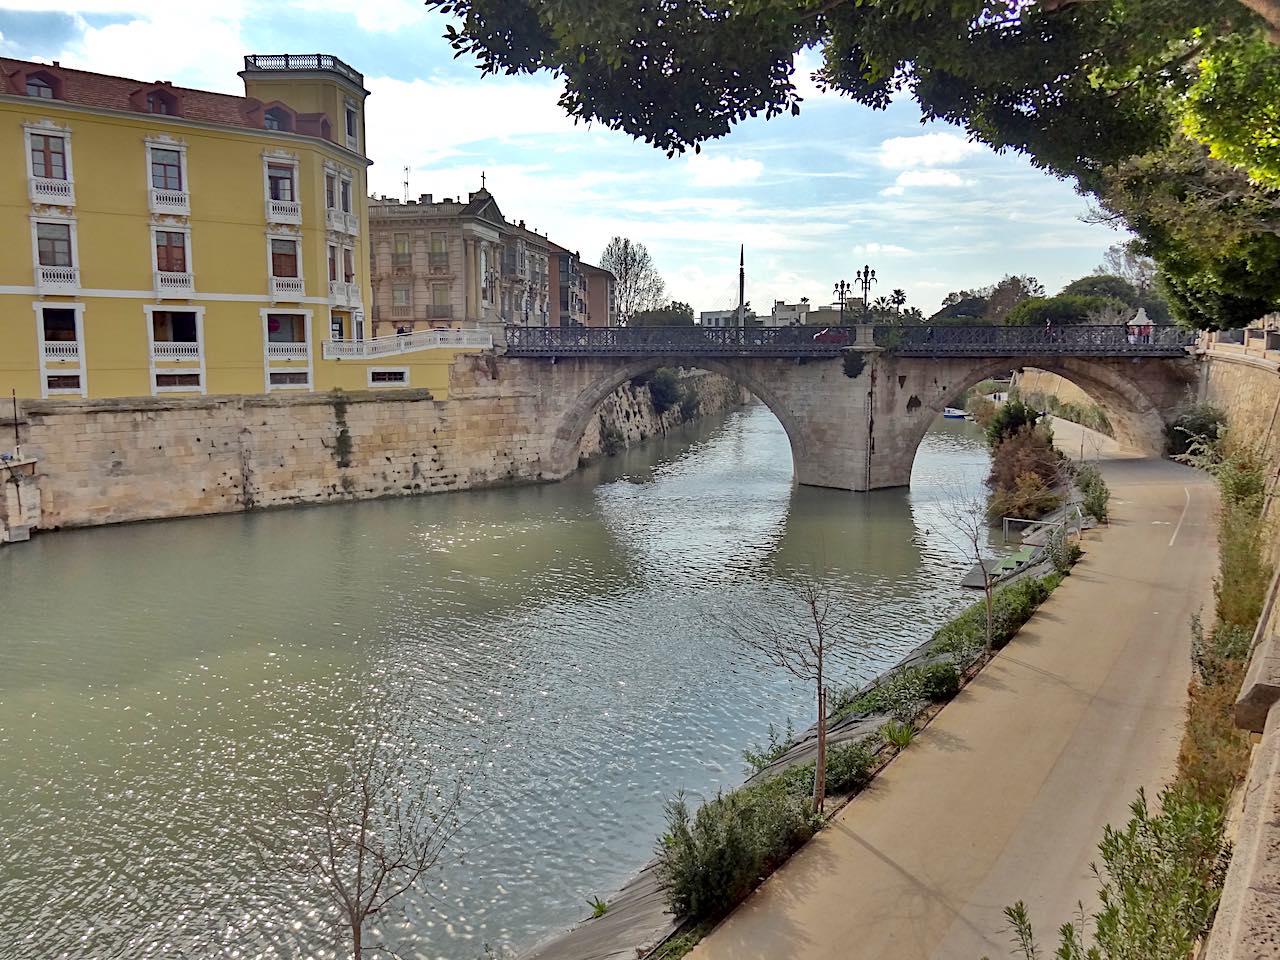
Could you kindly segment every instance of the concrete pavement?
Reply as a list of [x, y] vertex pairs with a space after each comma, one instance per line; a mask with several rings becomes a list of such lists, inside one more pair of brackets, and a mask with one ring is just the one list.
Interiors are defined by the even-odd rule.
[[[1087, 555], [1022, 632], [867, 790], [693, 951], [695, 960], [832, 960], [974, 960], [1009, 956], [1003, 908], [1019, 899], [1026, 901], [1043, 946], [1056, 945], [1056, 928], [1073, 917], [1078, 900], [1091, 910], [1096, 883], [1088, 871], [1106, 823], [1122, 824], [1139, 786], [1153, 798], [1174, 769], [1190, 670], [1188, 617], [1212, 603], [1211, 580], [1216, 568], [1215, 490], [1206, 476], [1170, 462], [1124, 458], [1104, 448], [1102, 468], [1114, 494], [1112, 526], [1086, 538]], [[1099, 449], [1097, 436], [1061, 422], [1055, 428], [1060, 445], [1075, 455], [1082, 437], [1087, 448]]]

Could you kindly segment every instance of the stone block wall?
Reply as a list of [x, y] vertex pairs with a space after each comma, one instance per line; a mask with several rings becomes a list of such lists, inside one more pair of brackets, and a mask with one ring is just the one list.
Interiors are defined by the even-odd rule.
[[1199, 395], [1201, 400], [1211, 403], [1224, 411], [1234, 434], [1248, 442], [1262, 445], [1273, 463], [1280, 462], [1280, 434], [1277, 416], [1280, 411], [1280, 374], [1275, 363], [1232, 353], [1211, 351], [1204, 359]]
[[1037, 394], [1045, 396], [1055, 396], [1061, 403], [1071, 403], [1087, 407], [1093, 405], [1097, 402], [1083, 390], [1069, 380], [1050, 372], [1028, 367], [1015, 372], [1013, 384], [1022, 394]]

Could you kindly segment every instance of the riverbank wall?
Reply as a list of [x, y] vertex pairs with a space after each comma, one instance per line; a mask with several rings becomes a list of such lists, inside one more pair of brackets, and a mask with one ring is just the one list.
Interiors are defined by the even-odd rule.
[[[578, 363], [524, 365], [516, 377], [499, 357], [462, 354], [452, 365], [448, 400], [437, 400], [426, 390], [405, 390], [74, 401], [22, 401], [16, 418], [17, 444], [23, 456], [24, 524], [42, 530], [396, 496], [406, 496], [532, 482], [542, 479], [564, 410], [593, 375]], [[679, 408], [656, 414], [647, 387], [623, 383], [605, 402], [582, 445], [586, 459], [600, 451], [602, 434], [619, 436], [624, 446], [664, 432], [681, 422]], [[741, 401], [740, 389], [723, 377], [700, 373], [686, 379], [699, 396], [698, 415], [721, 412]], [[0, 418], [0, 435], [9, 436], [16, 424], [13, 417]], [[19, 512], [6, 501], [0, 520], [6, 526]], [[29, 516], [38, 491], [38, 519]]]

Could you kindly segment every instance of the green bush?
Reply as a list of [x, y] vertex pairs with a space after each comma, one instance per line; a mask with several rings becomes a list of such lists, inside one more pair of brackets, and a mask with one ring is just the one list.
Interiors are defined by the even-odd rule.
[[875, 761], [875, 742], [873, 737], [828, 748], [826, 768], [826, 786], [831, 793], [852, 793], [862, 789], [871, 780], [871, 771]]
[[1020, 400], [1010, 400], [999, 407], [986, 430], [986, 438], [989, 447], [993, 450], [1007, 438], [1016, 434], [1025, 427], [1033, 427], [1039, 422], [1039, 413], [1034, 409]]
[[1170, 456], [1177, 457], [1187, 454], [1197, 439], [1209, 444], [1215, 444], [1225, 432], [1226, 413], [1209, 403], [1188, 402], [1180, 407], [1165, 428], [1167, 450]]
[[661, 415], [681, 401], [678, 381], [675, 372], [668, 368], [660, 368], [651, 375], [648, 382], [652, 402], [655, 412]]
[[863, 694], [857, 695], [851, 690], [844, 691], [837, 695], [833, 721], [851, 713], [863, 714], [886, 713], [900, 719], [914, 719], [920, 705], [926, 698], [924, 672], [920, 667], [909, 667], [895, 672], [883, 678]]
[[743, 751], [742, 756], [749, 768], [748, 775], [759, 773], [786, 753], [795, 738], [792, 721], [788, 718], [785, 729], [780, 731], [770, 722], [768, 729], [768, 742], [764, 745], [755, 744], [752, 748]]
[[1229, 661], [1243, 662], [1247, 660], [1251, 650], [1253, 631], [1237, 624], [1221, 622], [1216, 623], [1210, 634], [1206, 637], [1198, 614], [1191, 617], [1191, 654], [1192, 662], [1201, 683], [1208, 684], [1220, 682], [1228, 671]]
[[894, 747], [899, 751], [905, 750], [913, 741], [917, 732], [913, 724], [894, 720], [890, 720], [881, 727], [880, 733], [885, 742]]
[[1090, 463], [1077, 466], [1075, 473], [1075, 483], [1082, 493], [1082, 511], [1102, 523], [1108, 519], [1111, 493], [1098, 468]]
[[697, 389], [692, 384], [687, 384], [682, 389], [680, 395], [679, 406], [682, 422], [692, 420], [696, 415], [701, 403], [701, 397]]
[[[1000, 486], [993, 492], [988, 505], [988, 518], [994, 523], [1005, 517], [1036, 520], [1061, 506], [1062, 498], [1051, 490], [1042, 478], [1029, 471], [1018, 475], [1011, 487]], [[1009, 444], [1003, 444], [1000, 449], [1004, 449]]]
[[[992, 634], [993, 650], [1002, 648], [1031, 616], [1035, 610], [1061, 582], [1062, 576], [1055, 574], [1041, 578], [1026, 578], [996, 590], [993, 597]], [[985, 647], [985, 600], [970, 605], [962, 614], [936, 631], [929, 651], [936, 655], [950, 655], [956, 663], [965, 664]]]
[[659, 844], [657, 874], [670, 909], [676, 916], [703, 919], [718, 917], [744, 898], [758, 881], [812, 835], [818, 823], [809, 810], [809, 798], [772, 782], [720, 795], [691, 813], [684, 796], [677, 796], [665, 807], [668, 827]]
[[941, 662], [932, 664], [923, 669], [922, 686], [925, 697], [930, 701], [936, 703], [946, 702], [955, 696], [960, 688], [960, 673], [952, 663]]
[[[1187, 790], [1170, 789], [1161, 794], [1159, 815], [1152, 815], [1142, 791], [1131, 807], [1132, 817], [1122, 830], [1107, 827], [1099, 847], [1103, 865], [1094, 869], [1100, 881], [1098, 909], [1091, 937], [1085, 932], [1083, 919], [1062, 926], [1060, 945], [1053, 955], [1060, 960], [1189, 960], [1199, 941], [1209, 930], [1217, 909], [1229, 857], [1222, 809], [1218, 805], [1201, 803]], [[1006, 910], [1019, 952], [1027, 960], [1040, 956], [1025, 906], [1021, 901]]]

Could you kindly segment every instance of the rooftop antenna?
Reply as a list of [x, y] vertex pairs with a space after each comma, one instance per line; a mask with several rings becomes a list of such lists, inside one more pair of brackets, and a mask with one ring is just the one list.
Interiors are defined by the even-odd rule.
[[745, 246], [743, 243], [740, 247], [739, 297], [738, 307], [737, 311], [739, 327], [745, 327]]
[[408, 203], [410, 199], [410, 165], [405, 165], [403, 169], [404, 178], [403, 182], [404, 196], [404, 202]]

